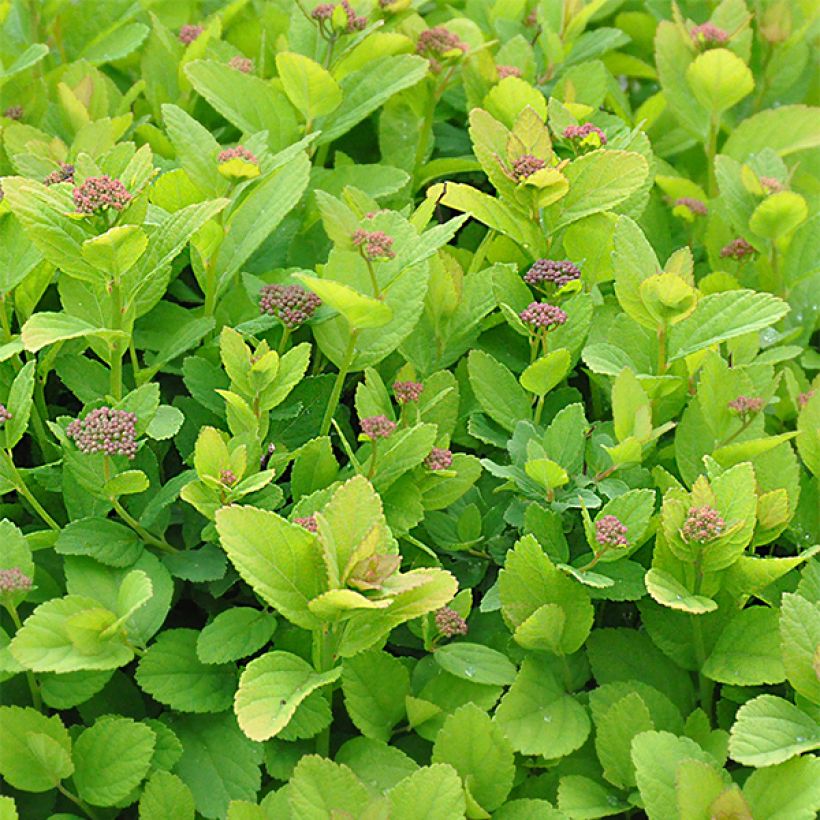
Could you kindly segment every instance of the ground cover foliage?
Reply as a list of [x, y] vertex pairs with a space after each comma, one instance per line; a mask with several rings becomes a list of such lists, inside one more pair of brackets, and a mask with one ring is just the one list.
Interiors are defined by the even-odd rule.
[[312, 5], [309, 0], [45, 0], [0, 2], [0, 682], [0, 817], [312, 819], [597, 818], [811, 820], [820, 806], [820, 563], [817, 559], [820, 399], [816, 342], [820, 264], [816, 6], [803, 0], [452, 0], [360, 0]]

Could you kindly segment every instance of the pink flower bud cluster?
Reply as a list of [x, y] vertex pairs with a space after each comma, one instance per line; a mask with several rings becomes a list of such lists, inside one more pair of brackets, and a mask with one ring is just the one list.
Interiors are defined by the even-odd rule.
[[321, 21], [329, 20], [332, 16], [335, 8], [335, 3], [321, 3], [316, 5], [311, 12], [311, 16], [314, 20]]
[[360, 251], [366, 260], [373, 261], [380, 259], [389, 259], [394, 258], [396, 254], [392, 249], [394, 239], [386, 234], [382, 231], [369, 231], [359, 228], [353, 233], [352, 240], [353, 245], [359, 247]]
[[725, 531], [725, 522], [718, 512], [709, 505], [698, 507], [691, 507], [688, 511], [687, 516], [681, 531], [681, 535], [685, 541], [690, 542], [705, 543], [718, 537]]
[[32, 587], [32, 579], [24, 573], [18, 567], [7, 569], [0, 569], [0, 594], [29, 591]]
[[728, 403], [729, 409], [743, 416], [759, 412], [764, 408], [766, 403], [764, 399], [759, 397], [750, 397], [745, 395], [741, 395]]
[[393, 384], [393, 391], [397, 401], [402, 404], [418, 401], [424, 387], [422, 383], [411, 381], [398, 381]]
[[380, 439], [389, 437], [396, 429], [396, 424], [383, 415], [379, 415], [361, 419], [360, 424], [361, 430], [364, 435], [372, 440]]
[[320, 298], [300, 285], [292, 285], [270, 284], [263, 287], [260, 292], [259, 303], [260, 312], [277, 317], [288, 329], [293, 330], [308, 321], [316, 310], [322, 304]]
[[694, 26], [690, 31], [690, 35], [693, 41], [697, 45], [707, 47], [721, 45], [728, 41], [729, 37], [727, 32], [710, 22], [708, 22]]
[[565, 128], [563, 132], [563, 137], [568, 140], [581, 140], [592, 134], [597, 134], [601, 146], [607, 145], [607, 138], [603, 130], [591, 123], [587, 123], [582, 125], [570, 125]]
[[433, 447], [428, 455], [424, 460], [424, 465], [428, 470], [435, 471], [449, 469], [452, 465], [453, 460], [452, 453], [449, 449]]
[[65, 182], [74, 183], [74, 178], [75, 168], [73, 164], [61, 163], [59, 168], [51, 172], [43, 181], [44, 185], [49, 186]]
[[680, 197], [674, 201], [674, 206], [682, 206], [686, 208], [694, 215], [698, 215], [705, 216], [708, 212], [708, 208], [704, 202], [698, 199], [690, 197]]
[[138, 419], [134, 413], [115, 409], [105, 406], [92, 410], [83, 420], [77, 419], [71, 422], [66, 429], [67, 436], [73, 440], [80, 451], [86, 453], [103, 453], [110, 456], [123, 455], [130, 459], [135, 457], [137, 449], [135, 425]]
[[341, 5], [345, 11], [347, 19], [347, 32], [350, 33], [363, 30], [367, 25], [367, 18], [364, 16], [357, 15], [351, 6], [348, 0], [341, 0]]
[[627, 533], [627, 528], [615, 515], [604, 515], [595, 522], [595, 539], [600, 546], [611, 548], [625, 547], [629, 544], [626, 537]]
[[524, 281], [530, 285], [538, 285], [544, 283], [550, 283], [560, 288], [572, 281], [580, 279], [581, 273], [578, 267], [569, 260], [560, 260], [538, 259], [524, 276]]
[[466, 621], [456, 611], [449, 607], [443, 607], [435, 612], [434, 619], [436, 627], [441, 634], [446, 637], [465, 636], [468, 631], [468, 626]]
[[293, 519], [294, 523], [315, 534], [318, 530], [318, 525], [315, 516], [311, 515], [306, 517], [297, 517]]
[[519, 313], [519, 318], [525, 323], [535, 328], [551, 330], [563, 324], [567, 321], [567, 315], [563, 310], [556, 306], [542, 302], [532, 302], [524, 310]]
[[428, 56], [431, 55], [440, 56], [449, 51], [455, 50], [459, 50], [463, 52], [467, 51], [467, 45], [460, 40], [458, 36], [444, 27], [438, 26], [426, 30], [420, 33], [417, 43], [417, 53]]
[[230, 58], [228, 65], [232, 68], [246, 74], [252, 72], [253, 68], [253, 61], [249, 58], [239, 55]]
[[[367, 18], [364, 16], [357, 15], [348, 0], [342, 0], [339, 5], [343, 8], [346, 18], [346, 32], [350, 33], [363, 30], [367, 25]], [[320, 3], [314, 7], [310, 16], [321, 24], [332, 20], [334, 12], [337, 6], [335, 3]]]
[[515, 77], [519, 78], [523, 75], [521, 69], [516, 66], [508, 65], [498, 65], [497, 68], [499, 79], [504, 79], [508, 77]]
[[185, 45], [188, 45], [195, 41], [203, 33], [204, 29], [201, 25], [198, 25], [187, 24], [182, 26], [178, 34], [178, 40]]
[[774, 177], [762, 176], [759, 180], [765, 191], [768, 194], [776, 193], [784, 190], [784, 186], [781, 181]]
[[742, 237], [738, 237], [723, 247], [720, 252], [721, 258], [731, 258], [738, 261], [756, 253], [755, 248]]
[[217, 160], [220, 165], [233, 159], [240, 159], [255, 165], [260, 164], [257, 158], [252, 152], [241, 145], [237, 145], [236, 147], [225, 149], [218, 154]]
[[519, 179], [525, 179], [531, 176], [538, 171], [546, 167], [546, 162], [542, 159], [528, 154], [519, 157], [515, 159], [512, 166], [514, 175]]
[[6, 406], [0, 403], [0, 427], [12, 418], [12, 415], [6, 407]]
[[5, 117], [17, 121], [21, 120], [23, 116], [24, 112], [22, 106], [15, 105], [9, 107], [4, 110], [3, 115]]
[[816, 390], [811, 389], [799, 394], [797, 400], [799, 407], [801, 408], [805, 407], [814, 395]]
[[221, 483], [226, 486], [230, 487], [236, 484], [238, 480], [238, 478], [232, 469], [224, 469], [220, 471], [219, 478]]
[[123, 210], [133, 198], [119, 179], [114, 179], [107, 175], [97, 177], [88, 177], [79, 187], [75, 187], [73, 191], [73, 199], [78, 212], [89, 214], [101, 212], [111, 208], [118, 211]]

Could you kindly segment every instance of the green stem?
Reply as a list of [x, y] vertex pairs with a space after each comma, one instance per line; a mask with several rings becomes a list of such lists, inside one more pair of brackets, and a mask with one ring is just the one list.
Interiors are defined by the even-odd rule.
[[214, 315], [216, 306], [216, 278], [214, 264], [211, 260], [206, 266], [205, 275], [205, 287], [203, 311], [206, 317], [210, 317]]
[[[699, 615], [691, 614], [690, 618], [692, 623], [693, 643], [698, 666], [699, 700], [701, 707], [711, 722], [713, 718], [713, 706], [714, 682], [703, 674], [702, 669], [706, 659], [705, 645], [701, 620]], [[701, 565], [701, 559], [699, 558], [695, 565], [695, 572], [694, 595], [700, 595], [703, 576]]]
[[98, 820], [99, 816], [82, 799], [75, 795], [67, 789], [59, 782], [56, 786], [57, 790], [78, 807], [92, 820]]
[[381, 294], [374, 266], [371, 260], [364, 256], [374, 293], [374, 297], [378, 299], [381, 297]]
[[717, 151], [717, 143], [719, 128], [719, 120], [717, 115], [713, 115], [710, 121], [707, 141], [705, 148], [707, 163], [708, 187], [708, 193], [710, 198], [716, 197], [718, 192], [715, 169], [715, 158]]
[[176, 553], [179, 551], [164, 539], [156, 537], [146, 530], [124, 507], [118, 499], [113, 497], [109, 499], [114, 509], [123, 521], [135, 531], [147, 543], [167, 553]]
[[[30, 692], [34, 708], [42, 712], [43, 708], [42, 700], [39, 687], [32, 671], [26, 670], [25, 675]], [[17, 632], [22, 628], [22, 623], [15, 606], [8, 601], [5, 605]]]
[[545, 394], [538, 396], [536, 403], [534, 415], [534, 422], [536, 425], [540, 424], [540, 420], [541, 418], [545, 400]]
[[[110, 342], [110, 392], [115, 401], [119, 401], [122, 397], [122, 360], [124, 351], [119, 338]], [[111, 309], [111, 326], [113, 330], [122, 330], [122, 303], [119, 279], [115, 277], [110, 283]]]
[[141, 382], [141, 369], [139, 363], [138, 357], [133, 338], [133, 336], [129, 341], [129, 356], [131, 364], [133, 377], [135, 384], [139, 385]]
[[[333, 665], [333, 659], [329, 644], [333, 634], [333, 627], [325, 627], [313, 632], [312, 639], [312, 659], [315, 670], [320, 673], [328, 671]], [[325, 757], [329, 757], [330, 745], [330, 724], [316, 737], [316, 753]], [[327, 701], [332, 714], [333, 687], [332, 683], [322, 688], [322, 692]]]
[[468, 268], [467, 275], [477, 272], [480, 268], [486, 256], [487, 250], [490, 244], [496, 236], [496, 231], [492, 229], [488, 229], [475, 252]]
[[319, 434], [321, 436], [326, 436], [330, 429], [332, 419], [338, 405], [341, 395], [344, 382], [352, 362], [358, 330], [352, 330], [342, 363], [339, 369], [333, 388], [323, 419]]
[[291, 334], [291, 330], [287, 326], [283, 326], [283, 332], [279, 343], [277, 352], [279, 356], [282, 356], [285, 350], [286, 346]]
[[378, 450], [377, 447], [377, 442], [374, 438], [371, 442], [372, 451], [369, 465], [367, 475], [367, 480], [372, 480], [375, 473], [375, 469], [376, 467]]
[[665, 325], [659, 325], [657, 329], [658, 353], [657, 365], [658, 375], [664, 375], [667, 368], [667, 331]]
[[3, 453], [8, 468], [14, 479], [16, 489], [18, 493], [24, 497], [42, 520], [46, 523], [48, 527], [56, 531], [60, 531], [60, 526], [45, 509], [33, 494], [27, 485], [23, 477], [14, 464], [12, 455], [9, 450], [5, 450]]

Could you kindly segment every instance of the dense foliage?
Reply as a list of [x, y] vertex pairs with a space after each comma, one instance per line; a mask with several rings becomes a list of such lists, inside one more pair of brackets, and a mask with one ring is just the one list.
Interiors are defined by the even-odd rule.
[[0, 3], [0, 638], [0, 817], [437, 820], [598, 818], [812, 820], [820, 800], [820, 559], [818, 329], [820, 281], [820, 111], [817, 107], [818, 6], [808, 0], [341, 0], [5, 0]]

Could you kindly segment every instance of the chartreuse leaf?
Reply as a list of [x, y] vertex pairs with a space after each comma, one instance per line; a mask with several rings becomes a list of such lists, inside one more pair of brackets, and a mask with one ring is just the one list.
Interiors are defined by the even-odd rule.
[[319, 626], [321, 621], [308, 610], [307, 602], [324, 591], [323, 577], [325, 572], [322, 566], [313, 535], [297, 525], [291, 524], [273, 512], [252, 507], [235, 505], [220, 509], [216, 514], [216, 527], [225, 551], [241, 576], [265, 602], [274, 607], [286, 618], [302, 628], [311, 629]]
[[100, 235], [87, 240], [82, 244], [82, 254], [86, 261], [109, 278], [116, 278], [131, 268], [145, 251], [148, 245], [148, 236], [140, 227], [133, 225], [112, 228]]
[[274, 737], [286, 727], [301, 703], [314, 691], [337, 680], [342, 672], [341, 666], [322, 673], [316, 672], [306, 661], [288, 652], [275, 651], [266, 654], [250, 662], [241, 675], [234, 705], [240, 728], [252, 740], [263, 741]]
[[494, 720], [502, 730], [515, 751], [528, 755], [539, 755], [549, 758], [558, 758], [569, 754], [582, 746], [590, 731], [590, 721], [585, 708], [566, 692], [556, 679], [548, 663], [536, 656], [526, 658], [512, 686], [504, 696], [496, 710]]
[[768, 197], [756, 207], [749, 220], [749, 228], [754, 234], [768, 240], [775, 241], [788, 236], [808, 218], [809, 212], [806, 200], [800, 195], [792, 191], [779, 191]]
[[236, 686], [236, 672], [232, 665], [202, 664], [196, 653], [198, 631], [190, 629], [173, 629], [163, 631], [140, 660], [135, 677], [140, 687], [158, 701], [180, 712], [220, 712], [230, 707]]
[[820, 393], [814, 393], [799, 412], [797, 423], [798, 436], [796, 442], [798, 451], [803, 462], [811, 473], [815, 476], [820, 475]]
[[624, 788], [635, 785], [635, 771], [631, 755], [631, 747], [632, 739], [641, 732], [654, 730], [656, 727], [647, 706], [639, 692], [633, 691], [612, 703], [596, 720], [595, 747], [603, 769], [604, 777], [611, 783], [620, 788]]
[[781, 763], [799, 754], [820, 748], [820, 726], [813, 718], [785, 699], [771, 695], [760, 695], [744, 704], [737, 712], [735, 722], [730, 730], [729, 751], [731, 758], [744, 765], [760, 767]]
[[330, 73], [318, 63], [308, 57], [292, 52], [282, 52], [276, 55], [276, 66], [284, 90], [293, 105], [302, 114], [306, 121], [311, 122], [317, 117], [328, 115], [338, 107], [342, 100], [342, 91]]
[[[388, 742], [393, 729], [405, 716], [405, 699], [410, 691], [410, 680], [408, 670], [398, 659], [387, 653], [379, 650], [372, 650], [358, 654], [344, 661], [341, 683], [346, 709], [354, 725], [367, 737]], [[379, 686], [373, 686], [374, 679], [379, 681]]]
[[512, 684], [516, 677], [516, 668], [504, 654], [481, 644], [463, 642], [445, 645], [436, 650], [433, 657], [444, 670], [457, 677], [477, 683], [504, 686]]
[[727, 49], [719, 48], [708, 50], [696, 57], [686, 70], [686, 80], [696, 99], [709, 111], [718, 114], [734, 106], [754, 90], [754, 79], [748, 66], [735, 54]]
[[19, 820], [19, 816], [14, 799], [9, 796], [0, 796], [0, 820]]
[[714, 766], [699, 760], [685, 760], [680, 763], [676, 777], [677, 807], [679, 817], [708, 817], [721, 816], [718, 809], [727, 808], [726, 803], [731, 800], [740, 801], [740, 809], [745, 808], [738, 786], [727, 787], [725, 775], [717, 770]]
[[119, 716], [106, 716], [97, 720], [93, 726], [84, 730], [76, 739], [73, 756], [75, 765], [74, 780], [79, 796], [93, 805], [102, 806], [113, 806], [118, 804], [132, 792], [147, 774], [156, 742], [156, 735], [147, 725]]
[[722, 683], [746, 686], [779, 683], [786, 678], [780, 647], [778, 628], [778, 612], [774, 609], [756, 606], [739, 611], [726, 625], [702, 668], [703, 674]]
[[59, 716], [47, 717], [34, 709], [15, 706], [0, 706], [0, 774], [8, 784], [17, 789], [32, 792], [43, 792], [51, 790], [62, 780], [70, 776], [74, 770], [71, 758], [71, 739]]
[[419, 769], [403, 779], [391, 789], [388, 795], [390, 802], [390, 817], [394, 820], [447, 820], [464, 815], [466, 808], [464, 792], [457, 772], [452, 766], [445, 764], [434, 764]]
[[512, 786], [515, 769], [513, 749], [499, 727], [476, 705], [470, 703], [461, 707], [448, 716], [438, 733], [433, 749], [432, 762], [449, 764], [458, 772], [464, 786], [468, 803], [468, 816], [473, 816], [469, 809], [471, 800], [486, 813], [499, 807], [505, 800]]
[[652, 598], [658, 603], [669, 608], [697, 615], [713, 611], [718, 608], [717, 603], [708, 597], [691, 593], [686, 587], [670, 574], [656, 568], [651, 568], [645, 575], [645, 582], [646, 588]]
[[365, 786], [348, 767], [316, 755], [307, 755], [300, 760], [289, 782], [289, 803], [294, 816], [308, 820], [324, 820], [329, 817], [350, 815], [359, 816], [364, 808], [370, 801], [370, 796]]
[[788, 593], [782, 596], [779, 625], [780, 635], [780, 644], [786, 677], [793, 688], [801, 695], [814, 702], [820, 702], [820, 679], [817, 674], [817, 648], [820, 644], [820, 606], [797, 594]]
[[528, 391], [539, 396], [543, 396], [560, 383], [569, 372], [571, 359], [569, 351], [564, 348], [548, 352], [548, 353], [528, 366], [519, 377], [520, 384]]
[[207, 664], [218, 664], [233, 661], [255, 653], [269, 641], [276, 628], [276, 620], [269, 612], [248, 607], [234, 607], [219, 614], [198, 634], [196, 650], [199, 660]]
[[9, 390], [6, 406], [7, 411], [11, 414], [11, 418], [7, 419], [3, 425], [5, 440], [5, 448], [10, 451], [22, 438], [27, 429], [33, 403], [33, 394], [35, 378], [35, 362], [28, 362], [16, 375]]
[[628, 806], [617, 797], [619, 796], [596, 779], [578, 775], [567, 775], [560, 779], [558, 787], [558, 803], [560, 811], [553, 815], [546, 813], [536, 815], [547, 820], [561, 820], [565, 817], [602, 817], [618, 815], [628, 810]]
[[320, 297], [322, 301], [341, 314], [353, 329], [377, 328], [388, 324], [393, 317], [392, 308], [387, 304], [375, 298], [362, 294], [345, 284], [328, 279], [324, 279], [300, 273], [295, 276]]
[[755, 818], [760, 817], [769, 820], [813, 820], [820, 809], [820, 759], [808, 755], [754, 771], [744, 783], [743, 794], [747, 801]]
[[41, 312], [33, 315], [24, 325], [21, 332], [21, 337], [26, 350], [36, 352], [43, 348], [58, 342], [76, 338], [91, 337], [97, 337], [113, 339], [118, 338], [122, 339], [127, 338], [123, 332], [95, 327], [84, 320], [64, 313]]
[[156, 771], [147, 781], [139, 801], [139, 812], [140, 820], [165, 820], [171, 816], [179, 820], [194, 820], [195, 814], [195, 806], [192, 792], [178, 776], [167, 771]]

